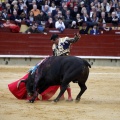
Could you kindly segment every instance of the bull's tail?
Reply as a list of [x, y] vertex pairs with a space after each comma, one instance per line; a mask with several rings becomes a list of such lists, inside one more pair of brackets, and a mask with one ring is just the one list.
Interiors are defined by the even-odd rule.
[[88, 65], [90, 69], [91, 67], [91, 66], [87, 61], [83, 59], [84, 62], [87, 67]]

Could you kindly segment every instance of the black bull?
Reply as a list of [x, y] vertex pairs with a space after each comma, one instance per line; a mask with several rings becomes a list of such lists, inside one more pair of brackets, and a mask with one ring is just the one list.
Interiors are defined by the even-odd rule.
[[85, 84], [88, 78], [89, 72], [89, 67], [91, 67], [91, 65], [85, 60], [77, 57], [69, 56], [51, 56], [53, 57], [49, 57], [40, 64], [37, 69], [36, 72], [32, 73], [30, 72], [27, 80], [22, 81], [20, 82], [25, 82], [26, 84], [27, 93], [30, 95], [32, 95], [32, 98], [28, 101], [33, 102], [34, 102], [39, 93], [40, 94], [50, 86], [56, 85], [60, 85], [61, 87], [60, 93], [58, 95], [54, 101], [56, 102], [59, 101], [60, 98], [67, 88], [68, 84], [71, 82], [78, 83], [79, 87], [80, 87], [80, 91], [76, 98], [77, 101], [79, 101], [82, 95], [85, 91], [87, 88]]

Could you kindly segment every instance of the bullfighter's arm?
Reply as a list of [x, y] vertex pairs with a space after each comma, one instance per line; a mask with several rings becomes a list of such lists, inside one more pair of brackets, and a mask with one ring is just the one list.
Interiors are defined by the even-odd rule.
[[79, 39], [80, 41], [81, 35], [78, 33], [76, 33], [74, 37], [75, 38], [69, 38], [65, 41], [71, 42], [69, 43], [74, 43], [78, 41]]

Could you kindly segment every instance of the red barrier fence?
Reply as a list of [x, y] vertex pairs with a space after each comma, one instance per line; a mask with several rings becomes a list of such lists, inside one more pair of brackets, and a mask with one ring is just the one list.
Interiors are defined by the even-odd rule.
[[[52, 55], [52, 42], [51, 44], [50, 38], [51, 34], [46, 35], [42, 34], [30, 34], [12, 33], [0, 33], [0, 55]], [[93, 35], [82, 35], [81, 40], [76, 43], [72, 44], [71, 49], [71, 55], [82, 56], [120, 56], [120, 35], [101, 35], [103, 34], [95, 36]], [[66, 34], [60, 34], [59, 33], [60, 37], [66, 36]], [[69, 34], [69, 37], [73, 37], [74, 36], [73, 34]]]

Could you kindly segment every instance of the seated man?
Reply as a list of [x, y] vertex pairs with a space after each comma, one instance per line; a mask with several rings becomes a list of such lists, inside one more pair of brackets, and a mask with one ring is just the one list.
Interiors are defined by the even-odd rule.
[[37, 30], [37, 26], [34, 22], [34, 24], [28, 28], [28, 29], [24, 32], [28, 34], [35, 33], [39, 33], [38, 28]]
[[59, 16], [58, 21], [55, 22], [55, 28], [59, 30], [61, 32], [63, 32], [65, 28], [65, 25], [61, 17], [60, 18]]
[[113, 29], [111, 27], [107, 27], [106, 23], [105, 23], [98, 29], [100, 29], [104, 31], [109, 31]]
[[98, 35], [99, 34], [99, 30], [97, 29], [97, 25], [94, 25], [92, 29], [90, 30], [90, 34], [93, 35]]
[[88, 34], [86, 27], [86, 26], [83, 25], [79, 32], [81, 34]]
[[79, 28], [77, 24], [76, 25], [76, 21], [72, 21], [72, 22], [68, 27], [68, 28], [73, 29], [78, 29]]

